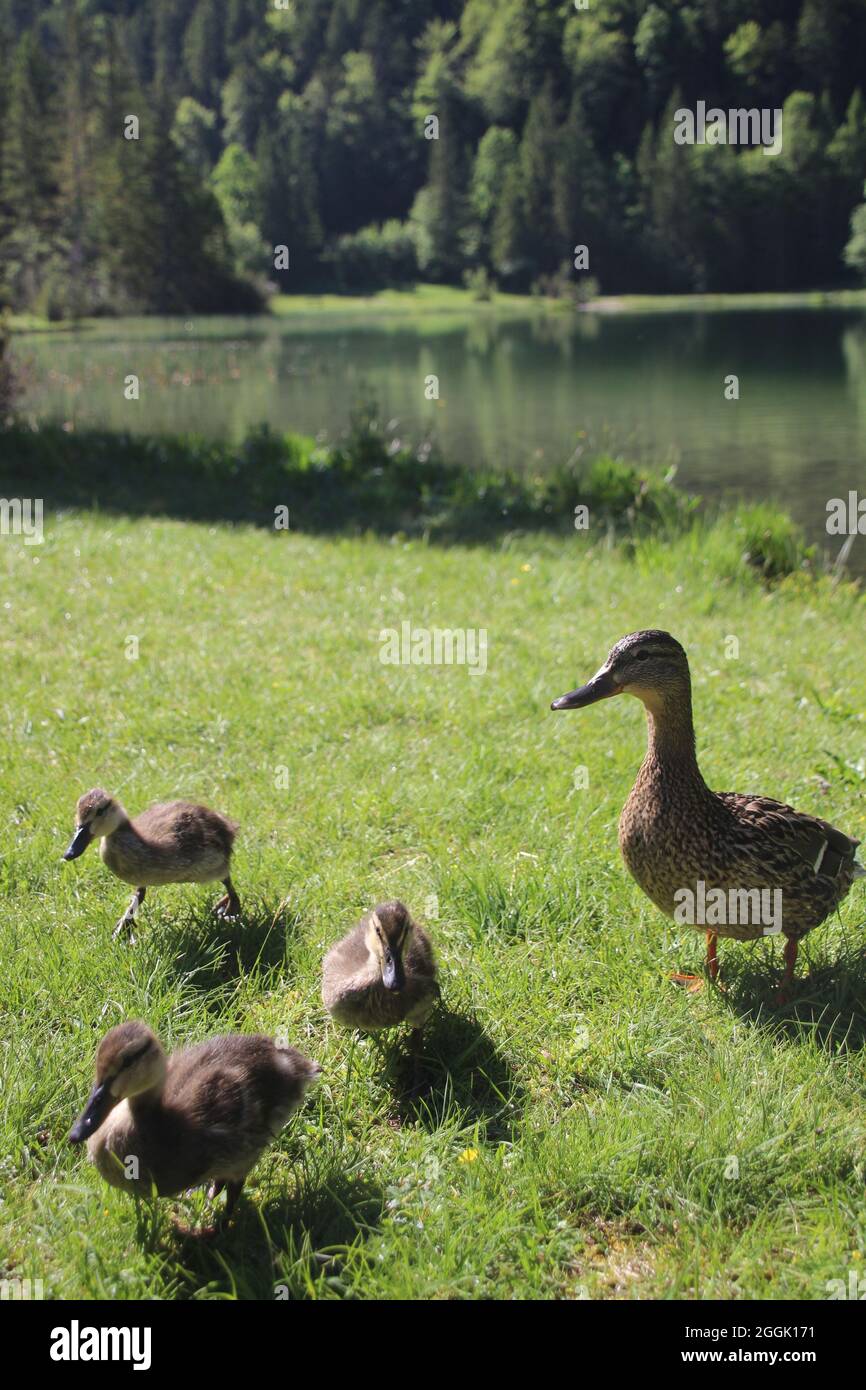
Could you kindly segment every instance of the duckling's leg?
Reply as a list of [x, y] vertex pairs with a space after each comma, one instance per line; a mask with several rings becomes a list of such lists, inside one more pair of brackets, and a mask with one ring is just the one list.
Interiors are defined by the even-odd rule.
[[227, 1223], [232, 1215], [244, 1185], [244, 1179], [238, 1180], [225, 1180], [226, 1200], [223, 1215], [223, 1223]]
[[786, 941], [783, 956], [785, 964], [785, 970], [776, 997], [776, 1003], [779, 1007], [789, 1002], [790, 990], [794, 975], [798, 953], [799, 939], [788, 937]]
[[[146, 887], [139, 887], [134, 894], [129, 906], [117, 923], [112, 934], [112, 939], [116, 938], [124, 929], [132, 926], [138, 908], [144, 900], [146, 892]], [[134, 942], [131, 932], [129, 941]]]
[[234, 918], [240, 914], [240, 901], [229, 877], [222, 881], [227, 890], [226, 894], [216, 905], [214, 910], [219, 917], [226, 918]]
[[215, 1179], [208, 1189], [207, 1196], [210, 1201], [214, 1201], [222, 1191], [226, 1190], [226, 1200], [222, 1215], [210, 1224], [197, 1227], [191, 1227], [181, 1222], [175, 1213], [172, 1218], [173, 1227], [183, 1238], [199, 1241], [207, 1241], [219, 1235], [229, 1222], [244, 1185], [244, 1180]]

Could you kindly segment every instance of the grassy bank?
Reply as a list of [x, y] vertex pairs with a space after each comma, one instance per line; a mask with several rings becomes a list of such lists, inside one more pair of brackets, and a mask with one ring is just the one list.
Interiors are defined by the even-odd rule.
[[713, 293], [680, 295], [642, 295], [602, 296], [590, 302], [586, 307], [588, 312], [611, 313], [708, 313], [756, 310], [767, 311], [833, 308], [840, 309], [866, 309], [866, 289], [845, 290], [818, 290], [798, 292]]
[[[339, 318], [416, 318], [449, 321], [455, 316], [488, 316], [525, 318], [528, 314], [549, 313], [572, 315], [579, 311], [568, 299], [504, 292], [495, 288], [491, 299], [480, 299], [470, 288], [422, 283], [410, 288], [380, 290], [369, 294], [306, 294], [273, 296], [268, 303], [268, 313], [280, 319]], [[579, 312], [600, 313], [680, 313], [819, 308], [866, 308], [866, 289], [728, 294], [642, 295], [602, 295], [582, 307]], [[64, 332], [73, 325], [68, 321], [51, 321], [33, 314], [8, 315], [8, 327], [14, 332]], [[97, 329], [111, 320], [85, 319], [75, 321], [74, 327]], [[208, 317], [195, 316], [197, 332], [207, 331]]]
[[481, 299], [471, 290], [457, 286], [422, 284], [410, 288], [382, 290], [366, 295], [332, 294], [306, 295], [275, 295], [269, 303], [270, 311], [280, 317], [314, 314], [338, 314], [357, 313], [365, 316], [394, 315], [413, 316], [417, 315], [462, 314], [469, 312], [492, 312], [522, 316], [554, 307], [573, 309], [562, 300], [547, 299], [536, 295], [510, 293], [494, 290], [492, 299]]
[[[579, 311], [573, 301], [536, 294], [516, 294], [495, 289], [491, 300], [479, 300], [471, 290], [454, 286], [420, 284], [412, 288], [384, 290], [368, 295], [327, 294], [317, 295], [277, 295], [269, 303], [270, 311], [280, 317], [311, 314], [424, 315], [493, 311], [498, 314], [523, 316], [532, 312], [559, 312], [571, 315]], [[617, 295], [600, 295], [581, 307], [580, 312], [619, 313], [711, 312], [821, 308], [866, 309], [866, 289], [848, 289], [775, 292]]]
[[[456, 286], [419, 284], [409, 288], [379, 290], [368, 294], [317, 294], [275, 295], [268, 302], [268, 313], [280, 318], [333, 317], [434, 317], [494, 312], [500, 316], [523, 316], [531, 312], [543, 312], [552, 308], [573, 311], [563, 300], [545, 299], [536, 295], [495, 292], [491, 300], [479, 299], [472, 290]], [[71, 327], [69, 321], [54, 321], [29, 313], [8, 315], [8, 327], [15, 332], [58, 331]], [[95, 327], [107, 320], [87, 318], [76, 321], [76, 327]], [[194, 316], [199, 325], [208, 323], [207, 316]]]
[[[606, 531], [500, 526], [437, 546], [409, 533], [350, 534], [352, 527], [275, 532], [239, 505], [245, 489], [213, 472], [178, 478], [180, 453], [165, 453], [158, 490], [129, 441], [116, 440], [114, 509], [107, 511], [108, 445], [46, 433], [51, 450], [26, 456], [22, 434], [0, 441], [7, 474], [43, 485], [46, 507], [44, 544], [0, 537], [4, 760], [0, 769], [2, 1013], [0, 1276], [42, 1278], [46, 1297], [183, 1298], [362, 1297], [820, 1298], [866, 1258], [863, 888], [804, 947], [801, 979], [788, 1009], [771, 1009], [779, 944], [722, 945], [724, 990], [688, 997], [666, 982], [667, 970], [698, 966], [703, 941], [666, 923], [631, 883], [617, 854], [616, 820], [644, 751], [643, 717], [631, 700], [557, 717], [548, 701], [596, 669], [613, 639], [637, 626], [665, 626], [683, 640], [692, 660], [700, 757], [711, 784], [778, 795], [864, 836], [862, 601], [852, 589], [797, 574], [770, 586], [742, 556], [742, 515], [712, 526], [687, 514], [631, 527], [626, 514]], [[152, 1213], [106, 1187], [64, 1138], [87, 1093], [100, 1034], [126, 1016], [146, 1017], [172, 1047], [228, 1029], [281, 1031], [325, 1067], [321, 1084], [255, 1172], [235, 1227], [210, 1246], [180, 1242], [165, 1203]], [[245, 910], [237, 924], [215, 922], [210, 888], [167, 888], [148, 895], [134, 949], [109, 937], [127, 893], [90, 852], [74, 864], [61, 863], [77, 795], [97, 782], [117, 792], [131, 811], [175, 794], [211, 801], [242, 822], [235, 876]], [[409, 1102], [401, 1041], [355, 1041], [326, 1021], [317, 991], [322, 953], [367, 904], [399, 894], [427, 921], [440, 955], [444, 1004], [426, 1039], [427, 1097]], [[379, 632], [402, 624], [488, 629], [488, 669], [381, 665]]]
[[445, 541], [489, 541], [523, 532], [553, 532], [590, 545], [618, 543], [632, 555], [679, 538], [691, 546], [698, 566], [709, 563], [729, 580], [751, 569], [768, 581], [813, 568], [818, 560], [799, 528], [784, 514], [762, 504], [710, 513], [666, 476], [582, 445], [569, 462], [539, 474], [468, 468], [442, 458], [430, 443], [411, 446], [388, 434], [372, 404], [357, 407], [349, 431], [333, 446], [296, 435], [280, 435], [263, 426], [237, 447], [196, 437], [154, 437], [95, 431], [67, 432], [60, 426], [10, 428], [3, 437], [0, 483], [8, 495], [42, 495], [62, 507], [95, 507], [137, 515], [167, 515], [184, 519], [252, 522], [274, 529], [276, 511], [288, 509], [291, 530], [354, 533], [365, 531]]

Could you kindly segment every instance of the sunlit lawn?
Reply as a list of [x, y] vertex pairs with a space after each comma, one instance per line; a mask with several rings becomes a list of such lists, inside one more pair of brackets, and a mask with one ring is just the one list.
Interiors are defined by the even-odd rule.
[[[692, 660], [700, 758], [712, 785], [779, 796], [865, 835], [863, 605], [844, 591], [774, 593], [716, 579], [712, 553], [676, 546], [639, 564], [573, 541], [519, 539], [487, 548], [433, 548], [418, 542], [319, 539], [234, 526], [49, 514], [44, 546], [0, 537], [3, 758], [0, 772], [2, 1011], [0, 1275], [43, 1279], [46, 1297], [769, 1297], [826, 1298], [826, 1283], [861, 1268], [866, 1245], [863, 887], [855, 888], [840, 917], [806, 942], [794, 1004], [772, 1009], [779, 943], [721, 944], [724, 990], [688, 997], [665, 979], [671, 968], [699, 966], [702, 938], [667, 925], [627, 876], [616, 847], [616, 820], [644, 751], [644, 717], [635, 701], [612, 701], [579, 714], [552, 715], [548, 702], [596, 669], [613, 639], [638, 626], [665, 626], [686, 644]], [[131, 1015], [146, 1018], [172, 1047], [228, 1029], [280, 1031], [325, 1067], [322, 1082], [252, 1175], [235, 1227], [212, 1244], [181, 1243], [165, 1201], [153, 1212], [105, 1186], [65, 1136], [90, 1087], [95, 1045], [108, 1027]], [[222, 808], [242, 823], [234, 877], [245, 908], [241, 922], [221, 925], [210, 913], [220, 888], [173, 887], [148, 894], [134, 948], [110, 935], [128, 892], [90, 852], [74, 864], [61, 863], [79, 793], [98, 783], [118, 794], [133, 814], [154, 799], [188, 796]], [[378, 1047], [331, 1026], [318, 999], [322, 953], [371, 903], [399, 895], [428, 923], [441, 961], [443, 1006], [426, 1039], [427, 1097], [409, 1100], [403, 1039]], [[380, 664], [378, 632], [401, 625], [488, 629], [488, 671]], [[739, 638], [739, 659], [724, 658], [729, 635]]]

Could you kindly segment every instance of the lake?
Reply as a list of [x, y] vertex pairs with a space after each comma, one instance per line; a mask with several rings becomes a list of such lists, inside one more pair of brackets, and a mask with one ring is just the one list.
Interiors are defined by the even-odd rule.
[[[770, 498], [787, 506], [813, 538], [838, 551], [839, 540], [825, 535], [826, 502], [853, 489], [866, 496], [866, 316], [863, 311], [822, 308], [702, 312], [571, 314], [521, 311], [519, 316], [496, 306], [425, 316], [323, 312], [319, 315], [258, 318], [111, 320], [77, 331], [16, 335], [15, 348], [30, 376], [26, 405], [34, 417], [126, 430], [200, 432], [236, 440], [258, 422], [333, 439], [346, 426], [354, 401], [372, 394], [401, 437], [413, 439], [432, 431], [447, 457], [458, 461], [538, 469], [568, 458], [575, 448], [601, 444], [634, 459], [676, 466], [680, 483], [705, 495]], [[139, 401], [124, 399], [124, 378], [133, 372], [141, 379]], [[866, 540], [856, 540], [851, 564], [866, 569]], [[725, 377], [739, 377], [739, 400], [725, 400]], [[432, 377], [438, 378], [439, 400], [429, 398]]]

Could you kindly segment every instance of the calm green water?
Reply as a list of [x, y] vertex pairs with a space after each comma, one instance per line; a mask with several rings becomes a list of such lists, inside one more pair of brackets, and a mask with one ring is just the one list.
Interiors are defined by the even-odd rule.
[[[345, 317], [329, 313], [304, 319], [116, 320], [82, 332], [19, 336], [15, 350], [29, 365], [28, 408], [37, 417], [119, 429], [201, 432], [236, 439], [257, 422], [327, 437], [338, 435], [359, 395], [372, 393], [401, 436], [413, 439], [432, 429], [447, 455], [455, 460], [540, 468], [568, 457], [586, 436], [633, 457], [676, 465], [680, 482], [706, 495], [730, 494], [778, 499], [835, 552], [840, 542], [825, 535], [826, 499], [857, 490], [866, 496], [866, 315], [830, 309], [564, 317], [556, 314], [514, 319], [485, 308], [468, 315]], [[122, 382], [129, 372], [141, 378], [141, 400], [125, 401]], [[734, 372], [740, 379], [740, 400], [724, 400], [724, 378]], [[851, 560], [861, 570], [866, 562], [866, 540], [856, 540]], [[440, 400], [425, 400], [425, 379], [438, 376]]]

